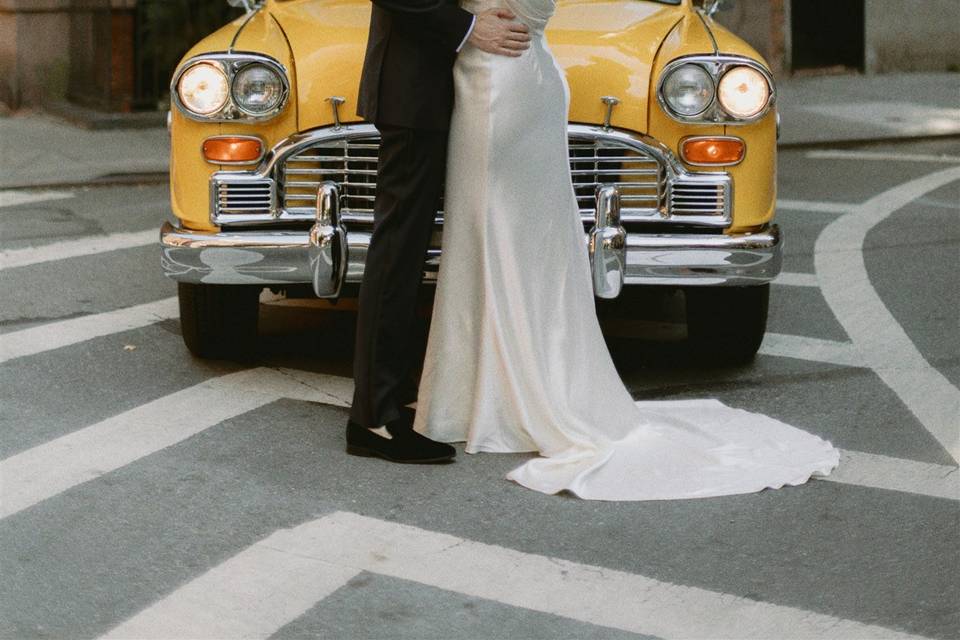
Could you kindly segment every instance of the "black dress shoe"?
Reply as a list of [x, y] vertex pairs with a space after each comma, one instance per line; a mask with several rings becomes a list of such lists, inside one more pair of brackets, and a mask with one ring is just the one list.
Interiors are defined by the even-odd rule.
[[384, 436], [350, 421], [347, 424], [346, 434], [347, 446], [346, 450], [348, 454], [367, 457], [378, 457], [392, 462], [425, 464], [449, 462], [456, 456], [456, 450], [452, 446], [432, 440], [412, 430], [412, 410], [407, 409], [398, 419], [386, 424], [386, 430], [390, 437]]

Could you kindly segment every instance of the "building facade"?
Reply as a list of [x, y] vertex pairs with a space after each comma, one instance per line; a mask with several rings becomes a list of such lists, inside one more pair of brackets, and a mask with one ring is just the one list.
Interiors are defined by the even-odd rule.
[[[192, 43], [239, 13], [223, 0], [0, 0], [0, 102], [13, 109], [64, 100], [94, 109], [117, 112], [163, 110], [167, 104], [167, 84], [174, 64]], [[752, 44], [769, 61], [776, 74], [839, 72], [880, 73], [898, 71], [960, 71], [960, 0], [726, 0], [732, 7], [718, 14], [718, 19]]]
[[832, 71], [839, 72], [881, 73], [919, 71], [960, 71], [960, 0], [736, 0], [731, 7], [718, 14], [718, 19], [753, 45], [770, 63], [776, 73], [785, 74]]

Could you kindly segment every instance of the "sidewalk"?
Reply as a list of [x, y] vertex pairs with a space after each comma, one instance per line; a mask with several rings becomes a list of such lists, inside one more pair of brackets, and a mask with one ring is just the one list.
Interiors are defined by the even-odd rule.
[[83, 183], [114, 178], [159, 180], [167, 173], [170, 145], [168, 133], [164, 127], [134, 130], [86, 130], [49, 115], [34, 113], [23, 113], [0, 118], [0, 188], [29, 187]]
[[960, 73], [904, 73], [867, 76], [829, 76], [788, 78], [779, 84], [778, 107], [782, 119], [780, 147], [794, 147], [865, 141], [891, 140], [953, 135], [960, 135]]
[[[893, 74], [869, 76], [828, 76], [785, 79], [778, 87], [778, 106], [782, 119], [781, 148], [952, 135], [960, 135], [960, 73], [936, 73], [932, 74]], [[164, 128], [124, 130], [92, 130], [82, 129], [49, 115], [25, 113], [0, 118], [0, 188], [32, 187], [130, 179], [160, 181], [167, 170], [170, 138]]]

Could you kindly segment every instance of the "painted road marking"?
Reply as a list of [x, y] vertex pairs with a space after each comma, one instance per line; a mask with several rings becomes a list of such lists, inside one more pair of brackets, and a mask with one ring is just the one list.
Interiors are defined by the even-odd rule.
[[114, 233], [107, 235], [82, 237], [36, 246], [0, 251], [0, 269], [8, 269], [85, 256], [123, 249], [145, 246], [159, 243], [159, 232], [156, 228], [143, 231]]
[[47, 201], [67, 199], [74, 197], [74, 193], [66, 191], [32, 191], [10, 190], [0, 190], [0, 208], [36, 203]]
[[0, 461], [0, 518], [9, 516], [80, 484], [99, 477], [148, 455], [182, 441], [224, 421], [282, 398], [294, 398], [344, 406], [344, 379], [306, 372], [280, 369], [256, 368], [214, 378], [155, 400]]
[[822, 213], [839, 214], [844, 214], [849, 212], [858, 206], [856, 204], [832, 202], [790, 200], [782, 199], [777, 201], [777, 209], [799, 211]]
[[[342, 407], [350, 407], [354, 383], [348, 378], [295, 370], [260, 367], [214, 378], [155, 400], [0, 461], [0, 517], [9, 516], [80, 484], [96, 478], [184, 440], [224, 421], [283, 398], [311, 401]], [[846, 451], [852, 468], [847, 476], [842, 469], [838, 481], [949, 498], [942, 477], [948, 469], [922, 467], [923, 463]]]
[[763, 355], [783, 357], [855, 367], [865, 367], [863, 359], [852, 343], [827, 340], [801, 336], [773, 333], [768, 332], [765, 336], [760, 348], [759, 353]]
[[828, 476], [815, 479], [840, 483], [909, 493], [953, 500], [960, 500], [960, 473], [957, 466], [951, 466], [921, 462], [856, 451], [841, 450], [841, 460], [839, 466]]
[[863, 257], [863, 247], [868, 232], [892, 214], [928, 193], [960, 179], [960, 167], [952, 167], [900, 185], [869, 199], [850, 213], [835, 220], [825, 227], [815, 243], [815, 264], [824, 297], [865, 363], [896, 393], [921, 423], [956, 460], [960, 461], [960, 391], [928, 363], [887, 308], [873, 287]]
[[49, 323], [0, 335], [0, 363], [68, 346], [96, 338], [146, 326], [168, 319], [178, 317], [178, 302], [176, 296], [141, 305]]
[[178, 638], [267, 638], [286, 624], [302, 615], [316, 603], [334, 592], [360, 573], [357, 569], [272, 547], [270, 537], [241, 552], [105, 634], [102, 638], [122, 640], [172, 640]]
[[[302, 613], [306, 597], [320, 601], [351, 576], [369, 571], [511, 606], [558, 616], [598, 626], [666, 638], [915, 638], [909, 634], [796, 608], [752, 600], [731, 594], [666, 582], [631, 573], [523, 552], [347, 512], [337, 512], [289, 529], [278, 530], [110, 631], [105, 638], [172, 638], [219, 637], [265, 638]], [[289, 605], [281, 605], [261, 581], [280, 586], [280, 594], [299, 588], [317, 591], [295, 594]], [[269, 593], [262, 601], [256, 595]]]
[[802, 287], [819, 287], [819, 283], [816, 274], [792, 272], [782, 272], [772, 283], [776, 285]]
[[827, 159], [850, 160], [881, 161], [933, 163], [960, 163], [960, 156], [925, 154], [901, 154], [885, 152], [853, 151], [839, 150], [813, 150], [806, 153], [806, 157], [810, 159]]

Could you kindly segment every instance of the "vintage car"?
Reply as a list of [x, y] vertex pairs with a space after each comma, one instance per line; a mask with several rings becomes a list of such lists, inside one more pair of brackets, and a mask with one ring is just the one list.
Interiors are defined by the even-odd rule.
[[[630, 294], [644, 286], [684, 292], [687, 336], [697, 352], [731, 361], [749, 361], [758, 350], [766, 328], [769, 286], [781, 268], [782, 240], [774, 218], [777, 124], [774, 81], [760, 54], [713, 19], [717, 1], [669, 0], [560, 0], [546, 37], [566, 74], [572, 92], [569, 119], [570, 166], [591, 258], [596, 296], [629, 312]], [[378, 131], [354, 115], [371, 7], [369, 0], [234, 0], [247, 5], [248, 14], [202, 40], [188, 52], [172, 78], [170, 187], [176, 224], [164, 223], [161, 236], [163, 272], [178, 282], [183, 336], [190, 351], [202, 357], [232, 357], [255, 340], [260, 296], [265, 288], [290, 297], [333, 299], [355, 297], [371, 235], [377, 172]], [[442, 248], [443, 210], [437, 213], [435, 239], [425, 263], [425, 282], [435, 277]]]

